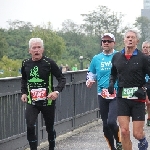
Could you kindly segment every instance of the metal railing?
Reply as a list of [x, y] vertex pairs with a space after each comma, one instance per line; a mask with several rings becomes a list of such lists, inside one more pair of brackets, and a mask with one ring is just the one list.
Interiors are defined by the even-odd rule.
[[[90, 89], [85, 86], [87, 69], [86, 70], [78, 71], [74, 72], [70, 71], [64, 74], [67, 81], [64, 90], [60, 93], [59, 97], [56, 101], [55, 127], [56, 133], [57, 131], [57, 136], [63, 134], [67, 132], [75, 129], [88, 123], [98, 119], [99, 117], [99, 111], [97, 101], [97, 91], [96, 84]], [[23, 150], [29, 147], [26, 134], [25, 112], [25, 108], [26, 104], [21, 101], [21, 93], [20, 89], [21, 85], [21, 77], [14, 78], [1, 78], [0, 81], [0, 139], [0, 150]], [[36, 128], [38, 140], [38, 146], [41, 142], [45, 142], [47, 139], [47, 134], [44, 121], [41, 113], [37, 118]], [[56, 79], [54, 79], [55, 86], [57, 83]]]

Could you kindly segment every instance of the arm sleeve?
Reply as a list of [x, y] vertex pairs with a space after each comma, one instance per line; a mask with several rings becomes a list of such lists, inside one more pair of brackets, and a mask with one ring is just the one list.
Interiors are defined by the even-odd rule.
[[147, 89], [147, 91], [146, 89], [147, 95], [150, 101], [150, 57], [146, 56], [147, 57], [143, 60], [146, 60], [144, 67], [145, 65], [146, 67], [147, 78], [148, 76], [147, 80], [148, 79], [145, 85]]
[[94, 58], [93, 58], [90, 64], [90, 66], [87, 73], [86, 80], [96, 80], [96, 71], [95, 67]]
[[90, 64], [88, 71], [92, 73], [92, 74], [96, 74], [95, 63], [95, 58], [94, 56]]
[[23, 66], [23, 61], [22, 63], [21, 72], [22, 76], [21, 81], [21, 90], [22, 94], [27, 94], [28, 90], [27, 92], [27, 80], [24, 64]]
[[117, 79], [117, 70], [114, 64], [115, 58], [114, 56], [116, 55], [114, 55], [112, 59], [112, 65], [110, 74], [109, 83], [110, 84], [115, 84], [115, 83]]
[[95, 80], [96, 78], [96, 74], [94, 74], [91, 72], [87, 72], [87, 76], [86, 80]]
[[52, 76], [53, 74], [56, 78], [58, 82], [58, 84], [55, 88], [56, 91], [61, 92], [65, 86], [66, 82], [66, 78], [65, 77], [62, 73], [57, 64], [53, 61], [51, 61], [51, 68]]

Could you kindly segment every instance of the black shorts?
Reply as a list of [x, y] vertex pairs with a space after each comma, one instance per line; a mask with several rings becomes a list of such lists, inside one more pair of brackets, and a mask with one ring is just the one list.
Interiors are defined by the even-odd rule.
[[117, 98], [118, 110], [118, 116], [128, 116], [132, 117], [132, 121], [145, 121], [145, 104], [144, 102], [140, 102], [129, 99], [119, 98]]

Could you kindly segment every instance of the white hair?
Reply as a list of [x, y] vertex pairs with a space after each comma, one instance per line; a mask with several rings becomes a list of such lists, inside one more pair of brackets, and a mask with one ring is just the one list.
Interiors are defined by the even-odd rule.
[[138, 40], [140, 39], [140, 35], [138, 31], [134, 29], [128, 29], [125, 31], [124, 38], [125, 38], [128, 32], [132, 32], [135, 33], [136, 36]]
[[42, 48], [44, 48], [43, 40], [40, 38], [31, 38], [29, 41], [29, 50], [31, 47], [32, 43], [38, 42], [41, 43]]
[[142, 48], [144, 44], [148, 44], [148, 45], [150, 49], [150, 42], [148, 41], [146, 41], [142, 43]]

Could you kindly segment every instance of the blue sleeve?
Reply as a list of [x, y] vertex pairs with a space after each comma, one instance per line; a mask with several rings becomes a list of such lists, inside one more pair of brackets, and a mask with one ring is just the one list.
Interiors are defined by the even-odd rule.
[[92, 62], [91, 60], [90, 66], [88, 71], [94, 74], [96, 74], [95, 59], [95, 57], [93, 57]]

